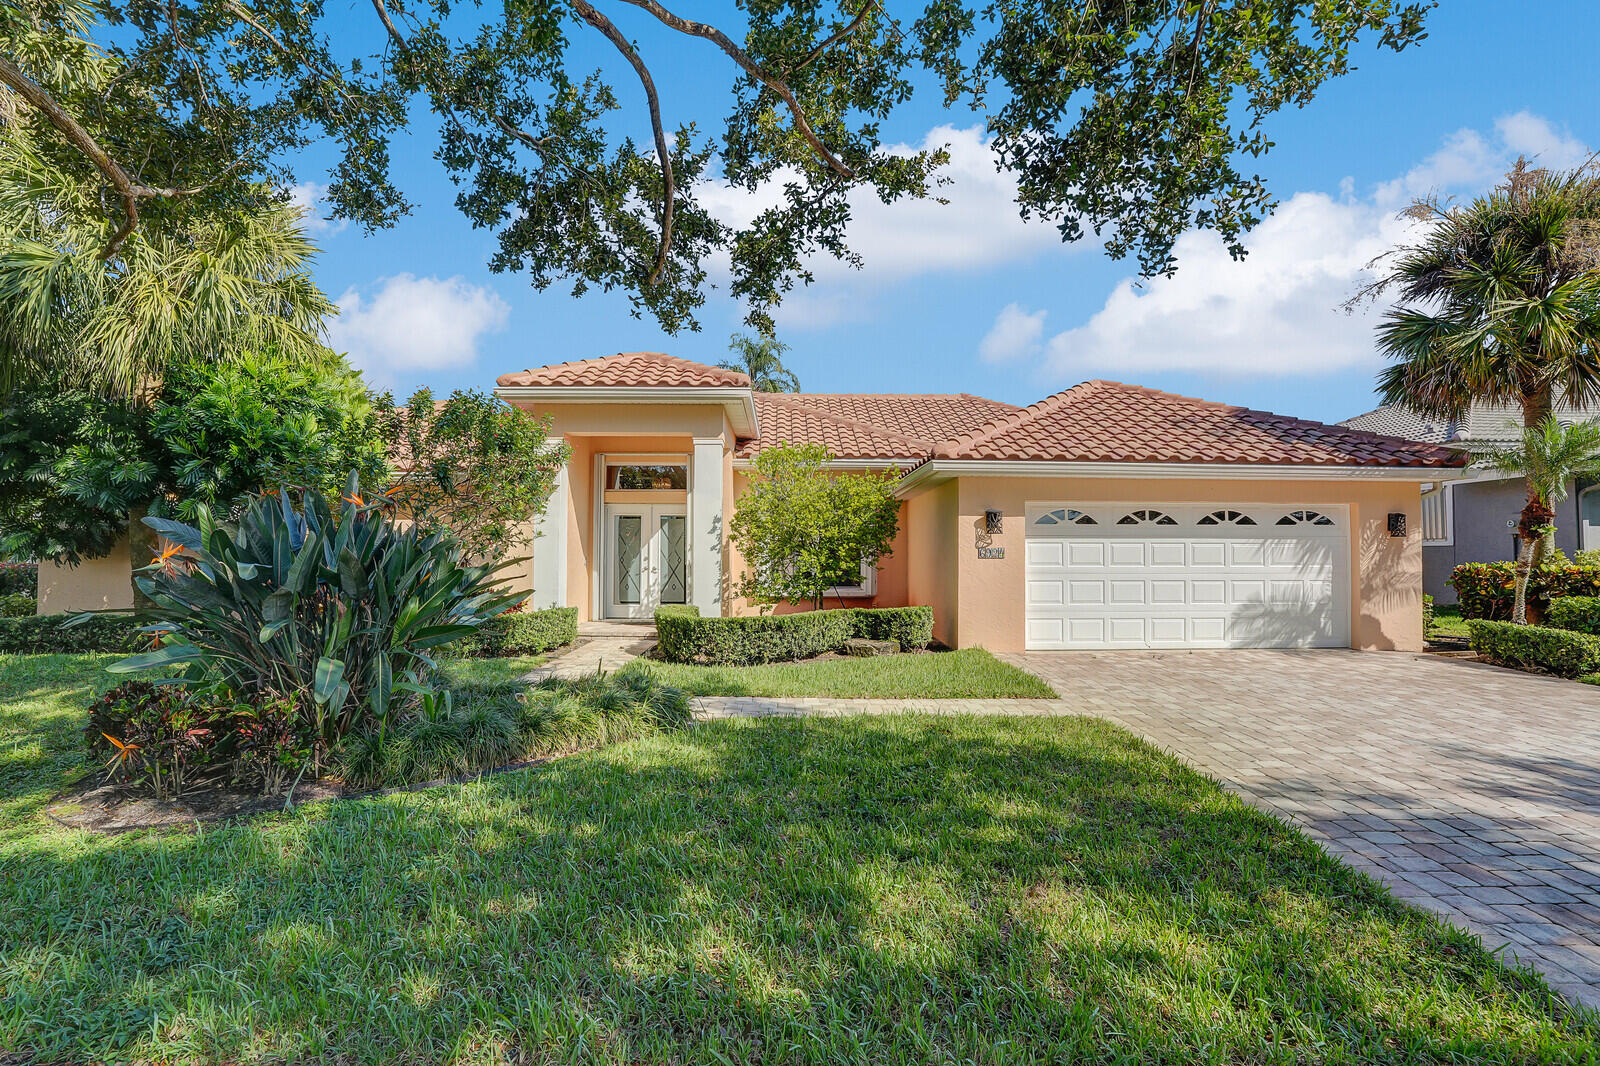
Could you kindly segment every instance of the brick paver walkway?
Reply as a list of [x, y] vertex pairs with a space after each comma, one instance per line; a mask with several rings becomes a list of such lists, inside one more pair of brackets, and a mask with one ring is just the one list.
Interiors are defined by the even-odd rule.
[[1052, 683], [1072, 712], [1104, 717], [1175, 753], [1257, 805], [1298, 823], [1355, 866], [1387, 882], [1396, 894], [1479, 933], [1487, 944], [1545, 972], [1553, 985], [1577, 1001], [1600, 1007], [1600, 688], [1436, 657], [1396, 653], [1217, 651], [1187, 652], [1032, 653], [1000, 656]]
[[649, 652], [658, 641], [654, 625], [630, 623], [588, 622], [579, 624], [577, 641], [555, 653], [551, 658], [525, 676], [526, 680], [536, 682], [550, 677], [575, 678], [594, 673], [598, 669], [613, 672], [639, 656]]

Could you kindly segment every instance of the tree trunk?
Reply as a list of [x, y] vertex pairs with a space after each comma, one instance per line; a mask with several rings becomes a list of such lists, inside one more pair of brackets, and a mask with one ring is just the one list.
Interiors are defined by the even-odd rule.
[[[1526, 593], [1534, 568], [1545, 555], [1548, 541], [1554, 541], [1550, 531], [1554, 518], [1554, 511], [1531, 482], [1526, 482], [1526, 501], [1519, 516], [1518, 531], [1522, 546], [1517, 562], [1516, 590], [1512, 620], [1518, 624], [1527, 624]], [[1534, 428], [1554, 411], [1549, 387], [1524, 395], [1521, 403], [1524, 428]]]
[[137, 585], [137, 572], [152, 561], [157, 554], [157, 536], [142, 520], [148, 512], [143, 506], [132, 510], [129, 516], [129, 547], [133, 608], [136, 613], [142, 614], [155, 605]]

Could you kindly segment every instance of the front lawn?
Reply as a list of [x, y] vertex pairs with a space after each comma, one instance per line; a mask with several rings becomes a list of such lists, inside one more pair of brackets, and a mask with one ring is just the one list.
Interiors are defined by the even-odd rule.
[[638, 660], [630, 669], [646, 669], [664, 683], [696, 695], [789, 697], [796, 696], [883, 698], [1055, 698], [1056, 693], [1039, 678], [999, 660], [985, 650], [973, 648], [955, 651], [862, 658], [846, 657], [812, 661], [732, 667], [673, 664], [652, 660]]
[[1459, 607], [1455, 605], [1435, 607], [1432, 626], [1427, 635], [1432, 638], [1450, 638], [1464, 640], [1470, 639], [1470, 633]]
[[1093, 719], [912, 716], [722, 722], [626, 743], [465, 785], [304, 807], [201, 830], [102, 837], [52, 826], [34, 804], [61, 780], [83, 686], [103, 660], [59, 657], [48, 662], [0, 659], [5, 806], [0, 827], [0, 1047], [25, 1061], [320, 1062], [1242, 1063], [1527, 1063], [1592, 1059], [1600, 1029], [1577, 1018], [1536, 979], [1508, 971], [1470, 938], [1398, 903], [1308, 841], [1123, 731]]
[[439, 672], [449, 684], [457, 686], [464, 685], [491, 684], [515, 681], [542, 665], [547, 659], [545, 655], [526, 656], [447, 659], [439, 665]]

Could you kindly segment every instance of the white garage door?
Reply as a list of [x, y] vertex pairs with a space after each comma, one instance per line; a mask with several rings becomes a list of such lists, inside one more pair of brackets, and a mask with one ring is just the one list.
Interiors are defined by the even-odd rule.
[[1341, 647], [1349, 645], [1349, 579], [1348, 516], [1342, 507], [1030, 503], [1027, 509], [1026, 560], [1026, 640], [1028, 649], [1263, 647]]

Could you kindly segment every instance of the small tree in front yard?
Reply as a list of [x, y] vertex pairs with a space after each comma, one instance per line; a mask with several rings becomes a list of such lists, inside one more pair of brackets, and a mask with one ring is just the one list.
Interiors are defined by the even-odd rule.
[[[1553, 415], [1546, 415], [1538, 424], [1523, 429], [1521, 441], [1514, 446], [1474, 449], [1474, 457], [1500, 472], [1522, 476], [1527, 482], [1529, 507], [1525, 508], [1524, 537], [1517, 561], [1512, 621], [1522, 624], [1527, 622], [1527, 588], [1534, 569], [1554, 550], [1554, 506], [1567, 496], [1567, 485], [1576, 477], [1600, 475], [1600, 422], [1589, 421], [1563, 427]], [[1542, 521], [1528, 529], [1526, 513], [1529, 508]]]
[[375, 401], [397, 475], [391, 489], [408, 517], [451, 532], [472, 557], [505, 556], [532, 543], [529, 522], [544, 513], [560, 471], [571, 455], [565, 442], [552, 442], [548, 435], [549, 422], [476, 390], [457, 390], [439, 403], [429, 389], [420, 389], [400, 408], [386, 393]]
[[858, 584], [863, 566], [876, 567], [897, 535], [900, 502], [893, 494], [897, 473], [831, 474], [825, 467], [831, 456], [822, 446], [783, 446], [762, 450], [750, 477], [750, 488], [740, 497], [731, 526], [732, 539], [743, 557], [746, 568], [736, 584], [740, 594], [758, 602], [800, 601], [819, 609], [829, 588]]

